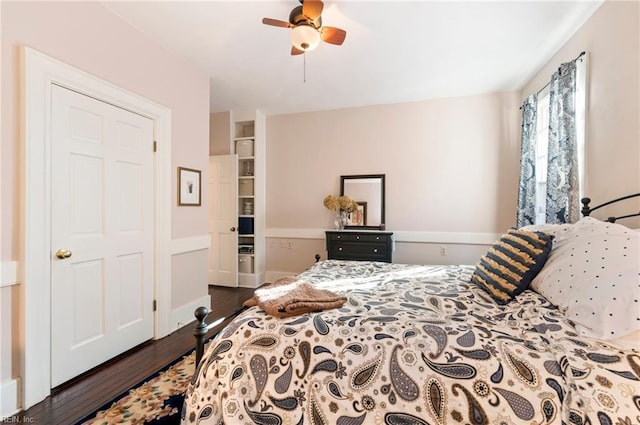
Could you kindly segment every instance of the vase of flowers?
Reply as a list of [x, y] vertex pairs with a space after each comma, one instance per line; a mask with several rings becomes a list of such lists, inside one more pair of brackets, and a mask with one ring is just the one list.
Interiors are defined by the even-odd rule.
[[336, 213], [336, 217], [334, 224], [337, 230], [343, 230], [349, 222], [349, 214], [352, 212], [357, 210], [358, 206], [357, 202], [346, 196], [334, 197], [336, 196], [330, 194], [326, 196], [323, 203], [326, 208]]

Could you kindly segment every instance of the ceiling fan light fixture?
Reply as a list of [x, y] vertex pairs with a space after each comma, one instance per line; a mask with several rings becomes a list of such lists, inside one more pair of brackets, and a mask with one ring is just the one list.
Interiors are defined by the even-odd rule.
[[312, 50], [317, 47], [321, 40], [321, 36], [318, 30], [312, 25], [302, 24], [294, 27], [291, 32], [291, 41], [294, 47], [298, 49], [303, 51], [307, 51]]

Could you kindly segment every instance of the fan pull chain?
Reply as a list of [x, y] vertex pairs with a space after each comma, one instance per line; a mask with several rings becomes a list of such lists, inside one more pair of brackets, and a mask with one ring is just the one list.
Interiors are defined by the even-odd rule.
[[306, 83], [306, 51], [304, 51], [303, 54], [303, 83]]

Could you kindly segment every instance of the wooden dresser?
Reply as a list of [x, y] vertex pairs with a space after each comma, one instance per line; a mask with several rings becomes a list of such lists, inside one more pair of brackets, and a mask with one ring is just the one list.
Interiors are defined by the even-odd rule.
[[392, 254], [394, 245], [393, 238], [393, 232], [363, 231], [346, 230], [344, 231], [326, 231], [326, 247], [329, 259], [371, 261], [392, 262]]

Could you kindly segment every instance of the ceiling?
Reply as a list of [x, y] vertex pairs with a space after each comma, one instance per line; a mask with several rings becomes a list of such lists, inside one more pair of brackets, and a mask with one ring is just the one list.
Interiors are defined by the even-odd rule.
[[342, 47], [324, 43], [306, 55], [290, 56], [289, 29], [262, 25], [261, 18], [268, 17], [287, 21], [291, 9], [300, 4], [297, 0], [279, 1], [235, 1], [180, 1], [102, 2], [105, 6], [170, 51], [183, 56], [211, 77], [211, 113], [229, 110], [258, 109], [268, 115], [414, 101], [521, 89], [601, 4], [603, 0], [587, 1], [355, 1], [325, 1], [322, 24], [346, 29], [348, 35]]

